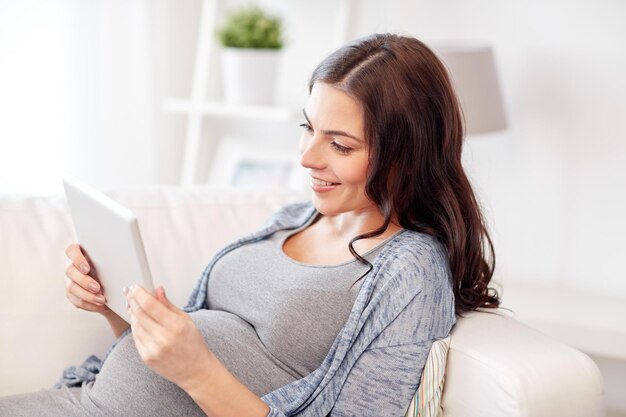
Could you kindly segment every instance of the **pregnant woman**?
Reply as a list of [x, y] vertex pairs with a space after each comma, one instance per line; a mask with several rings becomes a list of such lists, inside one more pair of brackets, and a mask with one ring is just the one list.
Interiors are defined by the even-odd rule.
[[224, 248], [207, 266], [183, 311], [170, 303], [161, 287], [152, 294], [137, 285], [125, 290], [131, 321], [130, 326], [105, 306], [100, 287], [78, 245], [68, 247], [67, 298], [76, 306], [105, 316], [118, 338], [103, 362], [93, 357], [79, 368], [67, 369], [57, 388], [0, 399], [0, 416], [328, 416], [403, 416], [418, 385], [432, 342], [448, 336], [457, 314], [481, 307], [498, 307], [498, 296], [487, 288], [493, 273], [493, 249], [473, 191], [460, 163], [464, 129], [459, 104], [444, 66], [422, 42], [409, 37], [378, 33], [358, 40], [329, 55], [314, 71], [309, 82], [310, 96], [303, 111], [300, 162], [310, 175], [312, 201], [283, 207], [262, 229]]

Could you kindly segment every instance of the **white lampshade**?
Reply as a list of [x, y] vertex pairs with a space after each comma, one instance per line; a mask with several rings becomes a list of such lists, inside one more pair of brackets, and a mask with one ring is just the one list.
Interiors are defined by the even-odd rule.
[[506, 128], [506, 120], [502, 98], [497, 75], [493, 53], [491, 47], [484, 45], [468, 46], [442, 45], [433, 47], [434, 52], [438, 55], [447, 67], [451, 76], [454, 87], [460, 99], [465, 118], [466, 134], [492, 132]]

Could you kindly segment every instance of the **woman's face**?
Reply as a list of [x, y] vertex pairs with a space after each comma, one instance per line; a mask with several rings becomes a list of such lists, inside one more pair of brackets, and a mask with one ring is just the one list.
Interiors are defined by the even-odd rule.
[[365, 188], [368, 169], [368, 147], [365, 140], [363, 114], [361, 104], [339, 89], [328, 84], [316, 82], [313, 87], [304, 112], [305, 121], [303, 125], [305, 129], [300, 140], [301, 165], [307, 169], [310, 176], [310, 184], [313, 191], [313, 202], [316, 209], [324, 215], [329, 216], [350, 212], [357, 214], [375, 209], [375, 205], [366, 197]]

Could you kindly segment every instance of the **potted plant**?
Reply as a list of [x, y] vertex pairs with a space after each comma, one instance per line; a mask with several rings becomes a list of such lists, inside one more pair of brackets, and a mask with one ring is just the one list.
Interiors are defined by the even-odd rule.
[[274, 99], [276, 72], [279, 53], [283, 45], [282, 23], [279, 17], [269, 15], [256, 5], [232, 11], [227, 17], [225, 25], [217, 30], [217, 35], [223, 47], [221, 55], [224, 98], [225, 102], [232, 104], [273, 104]]

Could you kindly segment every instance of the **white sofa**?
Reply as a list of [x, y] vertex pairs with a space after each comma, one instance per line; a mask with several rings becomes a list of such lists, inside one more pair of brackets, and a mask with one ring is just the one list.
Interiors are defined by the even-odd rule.
[[[64, 297], [63, 279], [66, 262], [64, 248], [76, 239], [63, 195], [32, 197], [3, 195], [0, 201], [0, 396], [46, 388], [55, 384], [65, 365], [79, 363], [90, 354], [103, 354], [113, 338], [106, 321], [96, 315], [75, 309]], [[518, 417], [592, 417], [604, 415], [602, 378], [595, 364], [583, 353], [559, 343], [521, 323], [503, 309], [496, 314], [476, 312], [459, 319], [453, 330], [447, 364], [443, 403], [444, 417]], [[132, 187], [108, 191], [109, 195], [133, 210], [138, 217], [150, 265], [156, 285], [164, 285], [171, 299], [180, 306], [185, 304], [190, 290], [209, 259], [224, 244], [261, 225], [275, 209], [288, 202], [300, 200], [307, 197], [282, 190], [242, 190], [201, 187]]]

